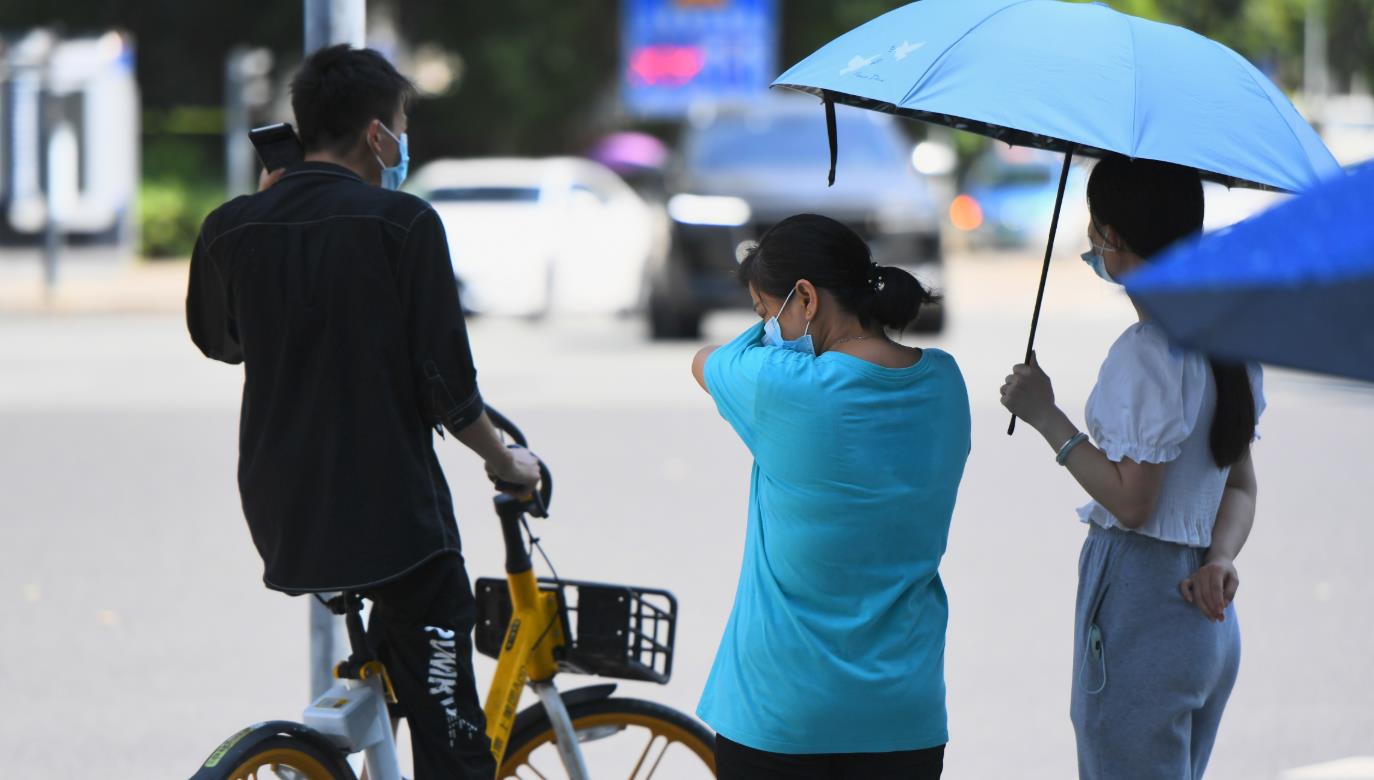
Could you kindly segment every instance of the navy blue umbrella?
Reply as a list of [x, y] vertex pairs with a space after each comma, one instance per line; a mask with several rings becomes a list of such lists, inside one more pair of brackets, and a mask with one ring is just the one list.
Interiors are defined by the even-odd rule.
[[1374, 165], [1373, 161], [1245, 222], [1174, 248], [1124, 281], [1131, 297], [1181, 345], [1240, 362], [1251, 360], [1374, 382]]

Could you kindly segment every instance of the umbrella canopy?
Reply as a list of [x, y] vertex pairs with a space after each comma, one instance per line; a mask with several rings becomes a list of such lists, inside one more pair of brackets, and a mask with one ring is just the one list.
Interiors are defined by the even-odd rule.
[[1374, 382], [1374, 163], [1366, 163], [1348, 176], [1342, 176], [1247, 221], [1174, 248], [1124, 280], [1132, 298], [1176, 340], [1186, 346], [1232, 360], [1254, 360]]
[[815, 94], [827, 100], [888, 112], [984, 134], [1013, 144], [1099, 155], [1105, 151], [1194, 167], [1206, 177], [1227, 184], [1300, 192], [1339, 170], [1338, 163], [1284, 95], [1267, 78], [1233, 50], [1185, 29], [1123, 14], [1101, 4], [1037, 0], [922, 0], [887, 13], [832, 41], [778, 77], [773, 84]]
[[1102, 4], [1038, 0], [921, 0], [883, 15], [830, 42], [777, 78], [773, 84], [821, 96], [830, 122], [831, 183], [836, 175], [837, 141], [833, 119], [835, 102], [892, 113], [987, 135], [1011, 143], [1066, 152], [1026, 352], [1026, 362], [1030, 362], [1070, 160], [1074, 153], [1097, 155], [1107, 152], [1195, 167], [1204, 177], [1230, 185], [1299, 192], [1340, 171], [1339, 165], [1294, 107], [1268, 79], [1234, 51], [1188, 30], [1119, 13]]

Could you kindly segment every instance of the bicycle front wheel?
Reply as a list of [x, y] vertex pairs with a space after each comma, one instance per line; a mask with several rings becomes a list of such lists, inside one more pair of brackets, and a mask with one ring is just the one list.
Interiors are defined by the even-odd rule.
[[292, 736], [278, 735], [259, 742], [246, 754], [235, 757], [221, 776], [225, 780], [353, 780], [356, 776], [341, 756], [328, 753], [310, 742]]
[[[568, 711], [581, 746], [590, 778], [622, 777], [634, 780], [693, 780], [715, 777], [714, 736], [703, 724], [685, 713], [651, 702], [626, 698], [608, 698], [568, 705]], [[541, 710], [539, 717], [523, 725], [513, 733], [498, 775], [500, 779], [549, 780], [568, 777], [556, 748], [552, 725]]]

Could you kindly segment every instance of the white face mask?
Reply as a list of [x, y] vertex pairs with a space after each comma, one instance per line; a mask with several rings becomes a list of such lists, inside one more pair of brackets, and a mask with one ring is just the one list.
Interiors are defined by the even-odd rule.
[[785, 348], [815, 356], [815, 351], [812, 338], [809, 334], [809, 320], [807, 323], [803, 335], [797, 339], [787, 340], [782, 339], [780, 326], [778, 319], [790, 299], [796, 290], [795, 286], [788, 294], [779, 310], [778, 314], [770, 318], [765, 322], [762, 343], [766, 346]]

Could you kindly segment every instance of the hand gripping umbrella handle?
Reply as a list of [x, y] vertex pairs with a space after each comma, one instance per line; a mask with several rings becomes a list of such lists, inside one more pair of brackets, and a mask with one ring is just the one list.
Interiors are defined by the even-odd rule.
[[[1025, 360], [1026, 365], [1031, 362], [1037, 329], [1043, 301], [1054, 243], [1067, 181], [1075, 145], [1071, 143], [1066, 148], [1044, 259], [1029, 336]], [[1014, 433], [1017, 418], [1013, 413], [1007, 432], [1009, 436]]]

